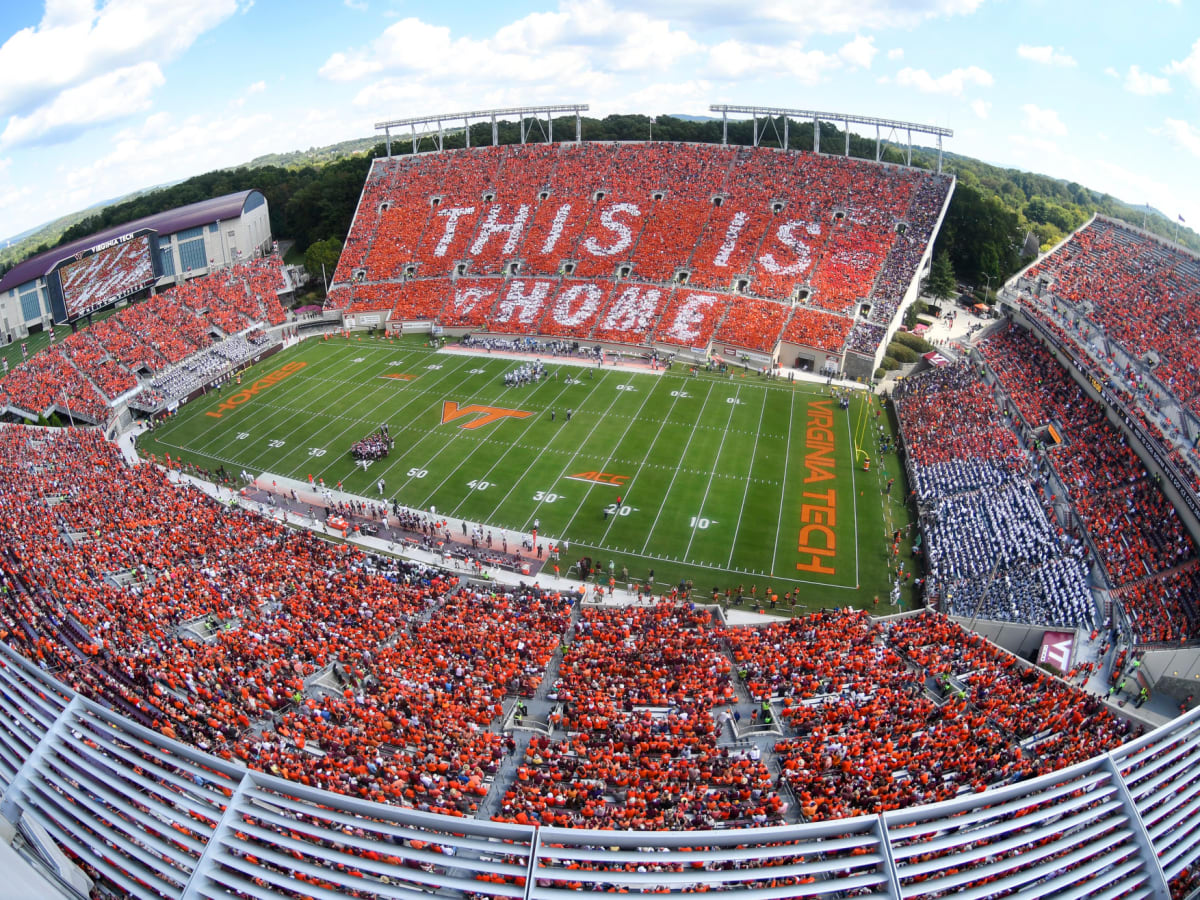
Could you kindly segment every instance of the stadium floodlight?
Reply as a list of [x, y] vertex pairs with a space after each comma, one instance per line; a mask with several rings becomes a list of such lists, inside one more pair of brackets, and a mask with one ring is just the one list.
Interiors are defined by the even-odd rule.
[[[849, 156], [849, 127], [850, 123], [876, 126], [876, 162], [881, 160], [884, 128], [889, 135], [904, 131], [907, 136], [906, 165], [911, 165], [912, 147], [912, 133], [936, 135], [938, 153], [937, 162], [937, 172], [942, 171], [942, 138], [953, 136], [953, 130], [937, 126], [836, 112], [722, 104], [714, 104], [709, 106], [710, 112], [721, 112], [723, 129], [722, 144], [727, 144], [727, 135], [729, 114], [749, 115], [753, 123], [753, 145], [757, 147], [768, 124], [772, 125], [774, 117], [783, 117], [783, 133], [781, 147], [788, 148], [788, 126], [791, 118], [812, 120], [814, 125], [813, 152], [820, 153], [820, 125], [822, 121], [842, 124], [845, 135], [845, 155]], [[758, 130], [758, 120], [760, 116], [768, 120], [764, 125], [762, 135]]]
[[492, 125], [492, 146], [498, 145], [498, 119], [519, 116], [521, 143], [527, 143], [526, 118], [532, 116], [540, 124], [541, 115], [546, 116], [546, 127], [543, 133], [547, 142], [553, 142], [553, 115], [574, 114], [576, 127], [575, 142], [581, 141], [581, 113], [589, 110], [588, 104], [561, 104], [557, 105], [530, 106], [481, 110], [422, 116], [378, 122], [374, 126], [376, 131], [384, 130], [387, 156], [391, 156], [391, 133], [393, 128], [410, 128], [412, 152], [416, 153], [422, 137], [433, 132], [436, 126], [436, 145], [439, 152], [443, 150], [446, 123], [457, 123], [461, 120], [466, 142], [466, 147], [470, 148], [470, 124], [472, 120], [490, 120]]

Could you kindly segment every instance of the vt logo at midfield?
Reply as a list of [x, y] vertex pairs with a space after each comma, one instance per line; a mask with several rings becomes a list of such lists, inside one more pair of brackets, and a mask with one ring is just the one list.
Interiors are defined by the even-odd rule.
[[469, 416], [478, 417], [459, 425], [462, 429], [472, 430], [507, 417], [522, 419], [532, 416], [531, 412], [473, 404], [461, 407], [456, 401], [444, 401], [441, 422], [445, 424]]

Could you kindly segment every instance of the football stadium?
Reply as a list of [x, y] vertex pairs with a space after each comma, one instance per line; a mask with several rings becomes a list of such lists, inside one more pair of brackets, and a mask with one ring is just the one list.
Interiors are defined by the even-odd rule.
[[[294, 308], [295, 271], [280, 258], [260, 191], [235, 193], [127, 223], [31, 257], [0, 280], [5, 327], [28, 345], [0, 383], [0, 589], [0, 811], [48, 897], [563, 898], [582, 890], [630, 894], [733, 892], [738, 897], [990, 897], [1187, 898], [1200, 887], [1200, 717], [1192, 701], [1200, 671], [1199, 259], [1177, 243], [1098, 215], [1003, 284], [995, 308], [963, 308], [921, 328], [937, 341], [901, 378], [885, 377], [887, 348], [918, 336], [904, 322], [921, 295], [956, 183], [939, 165], [944, 128], [843, 114], [714, 106], [724, 119], [753, 119], [753, 143], [588, 142], [561, 130], [584, 106], [492, 110], [386, 122], [323, 306]], [[849, 155], [851, 126], [936, 137], [934, 168]], [[444, 122], [517, 118], [521, 142], [445, 148]], [[846, 153], [789, 149], [786, 127], [825, 120], [846, 126]], [[560, 116], [559, 139], [526, 140], [526, 121]], [[759, 115], [783, 123], [782, 150], [759, 140]], [[398, 139], [415, 126], [438, 128], [432, 150]]]

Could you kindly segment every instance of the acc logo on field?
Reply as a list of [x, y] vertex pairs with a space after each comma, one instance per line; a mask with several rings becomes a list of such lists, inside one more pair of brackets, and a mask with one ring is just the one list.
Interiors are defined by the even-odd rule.
[[504, 418], [515, 418], [522, 419], [531, 416], [531, 412], [473, 404], [466, 406], [460, 407], [457, 401], [444, 401], [441, 422], [445, 424], [467, 416], [474, 415], [479, 417], [458, 426], [464, 429], [472, 430]]
[[629, 476], [620, 475], [595, 471], [590, 471], [573, 474], [565, 477], [571, 479], [615, 486], [622, 486], [629, 480]]

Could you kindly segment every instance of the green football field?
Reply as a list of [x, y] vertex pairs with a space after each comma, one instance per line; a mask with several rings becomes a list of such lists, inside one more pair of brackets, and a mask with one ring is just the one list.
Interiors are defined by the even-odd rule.
[[[842, 411], [824, 386], [767, 379], [735, 369], [732, 377], [680, 369], [654, 374], [624, 368], [569, 365], [544, 357], [548, 377], [535, 384], [507, 388], [503, 377], [523, 363], [495, 356], [432, 351], [419, 340], [337, 339], [302, 343], [245, 372], [242, 381], [194, 401], [139, 442], [141, 451], [197, 464], [307, 480], [309, 475], [362, 497], [378, 498], [377, 482], [384, 479], [387, 497], [416, 510], [436, 508], [438, 515], [529, 534], [537, 523], [540, 540], [567, 541], [563, 569], [584, 555], [643, 580], [651, 569], [659, 586], [691, 578], [698, 590], [756, 588], [757, 597], [798, 589], [803, 606], [871, 605], [875, 596], [888, 603], [890, 532], [909, 523], [903, 475], [894, 457], [878, 458], [875, 433], [888, 419], [858, 396]], [[351, 457], [350, 446], [386, 422], [396, 443], [389, 456], [364, 468]], [[898, 479], [889, 496], [882, 489], [892, 475]], [[862, 465], [863, 452], [873, 457], [869, 472]]]

